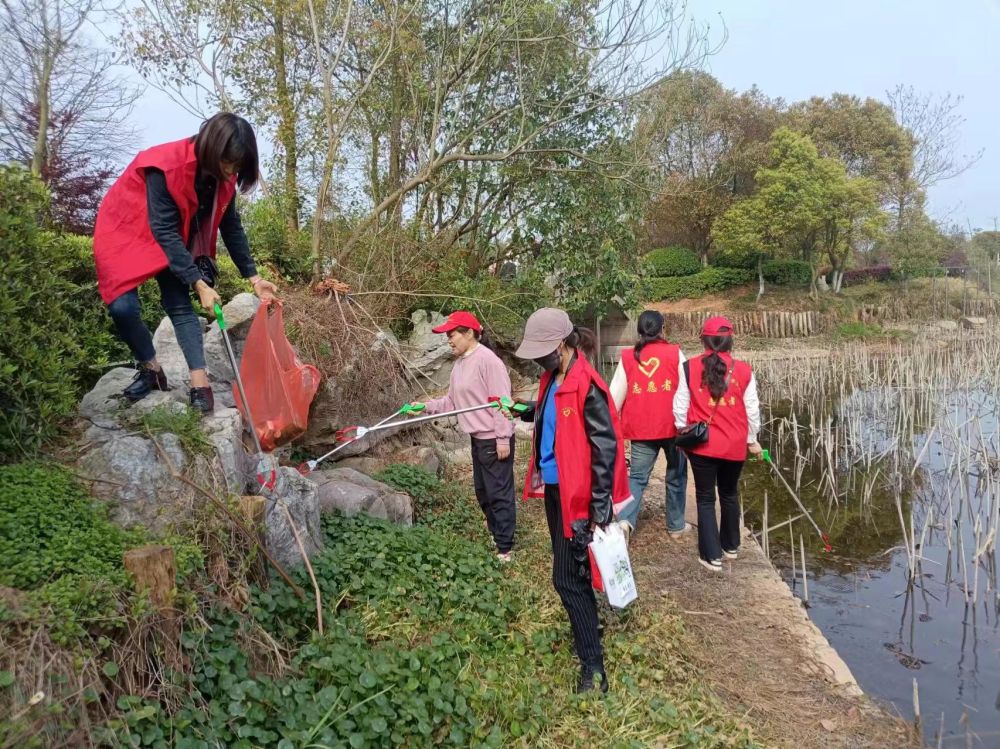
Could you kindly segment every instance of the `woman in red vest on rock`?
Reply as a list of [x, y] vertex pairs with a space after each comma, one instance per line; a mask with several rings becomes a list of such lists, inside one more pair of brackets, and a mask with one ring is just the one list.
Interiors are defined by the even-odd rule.
[[635, 347], [624, 352], [610, 384], [610, 391], [621, 418], [624, 437], [631, 442], [629, 481], [634, 501], [617, 517], [628, 537], [636, 527], [642, 499], [656, 460], [662, 450], [667, 458], [665, 513], [668, 535], [675, 537], [689, 530], [690, 526], [685, 520], [687, 477], [687, 461], [683, 452], [676, 449], [674, 443], [676, 432], [673, 413], [673, 404], [679, 381], [683, 378], [684, 354], [677, 345], [667, 342], [663, 336], [664, 318], [658, 311], [646, 310], [640, 314], [637, 324], [639, 340]]
[[247, 121], [230, 113], [220, 113], [203, 122], [196, 136], [142, 150], [112, 186], [98, 210], [93, 243], [99, 290], [121, 338], [130, 348], [139, 365], [135, 379], [123, 393], [130, 402], [142, 399], [153, 390], [168, 390], [168, 382], [156, 358], [152, 337], [141, 317], [138, 286], [155, 277], [160, 289], [162, 304], [172, 323], [191, 374], [189, 397], [192, 407], [203, 413], [211, 413], [215, 404], [206, 372], [201, 320], [192, 307], [191, 292], [195, 292], [203, 309], [210, 310], [222, 299], [214, 292], [216, 240], [219, 233], [242, 276], [250, 281], [255, 294], [263, 300], [274, 294], [276, 287], [257, 273], [234, 200], [236, 188], [247, 193], [258, 179], [258, 153], [254, 131]]
[[576, 691], [590, 691], [598, 685], [603, 693], [608, 690], [593, 586], [601, 581], [592, 579], [589, 551], [593, 528], [611, 523], [614, 513], [630, 500], [620, 425], [606, 385], [586, 358], [594, 354], [595, 338], [590, 330], [575, 327], [564, 310], [547, 308], [535, 311], [527, 321], [522, 342], [515, 353], [519, 358], [533, 360], [543, 368], [538, 399], [521, 419], [534, 423], [533, 454], [526, 480], [525, 497], [543, 498], [553, 552], [553, 583], [568, 613], [582, 670]]
[[[699, 558], [702, 565], [711, 571], [722, 572], [722, 558], [737, 559], [740, 542], [740, 514], [738, 482], [748, 451], [757, 457], [763, 452], [757, 440], [760, 423], [759, 404], [755, 379], [750, 364], [732, 357], [733, 327], [725, 317], [713, 317], [704, 322], [701, 338], [706, 352], [688, 361], [672, 406], [677, 429], [700, 422], [708, 424], [708, 440], [686, 449], [695, 480], [698, 515]], [[716, 488], [721, 506], [721, 529], [716, 520]]]

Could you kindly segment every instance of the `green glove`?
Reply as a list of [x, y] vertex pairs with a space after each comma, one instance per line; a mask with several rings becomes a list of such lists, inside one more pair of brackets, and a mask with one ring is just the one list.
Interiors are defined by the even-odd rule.
[[406, 415], [420, 413], [426, 409], [426, 403], [407, 403], [400, 408], [398, 412], [401, 415]]
[[226, 326], [225, 319], [224, 319], [222, 306], [217, 303], [214, 306], [214, 311], [220, 330], [225, 330]]

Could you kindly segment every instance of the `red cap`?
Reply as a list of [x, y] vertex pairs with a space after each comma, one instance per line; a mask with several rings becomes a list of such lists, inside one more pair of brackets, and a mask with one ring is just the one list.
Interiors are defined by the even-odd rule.
[[455, 311], [449, 315], [445, 322], [431, 330], [435, 333], [447, 333], [459, 327], [464, 327], [478, 332], [482, 332], [482, 327], [479, 321], [472, 313], [465, 311]]
[[703, 325], [701, 334], [707, 336], [730, 336], [734, 333], [732, 323], [726, 317], [716, 316], [706, 320]]

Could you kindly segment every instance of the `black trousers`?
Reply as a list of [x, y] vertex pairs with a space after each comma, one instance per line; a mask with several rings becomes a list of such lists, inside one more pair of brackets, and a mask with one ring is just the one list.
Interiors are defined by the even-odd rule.
[[[745, 461], [733, 461], [690, 453], [689, 457], [695, 482], [698, 516], [698, 531], [699, 555], [706, 561], [722, 559], [722, 549], [735, 552], [740, 546], [740, 511], [738, 489], [738, 483]], [[716, 487], [721, 508], [721, 529], [715, 518]]]
[[476, 496], [487, 522], [488, 528], [495, 541], [499, 553], [509, 552], [514, 544], [516, 521], [516, 506], [514, 484], [514, 438], [511, 436], [511, 455], [504, 461], [497, 458], [496, 439], [481, 439], [471, 438], [474, 484]]
[[598, 671], [604, 672], [603, 654], [598, 625], [597, 606], [591, 580], [582, 578], [577, 571], [577, 565], [573, 559], [570, 540], [564, 536], [559, 486], [546, 484], [544, 494], [545, 509], [551, 539], [553, 554], [552, 578], [554, 586], [568, 614], [574, 638], [575, 649], [582, 664]]

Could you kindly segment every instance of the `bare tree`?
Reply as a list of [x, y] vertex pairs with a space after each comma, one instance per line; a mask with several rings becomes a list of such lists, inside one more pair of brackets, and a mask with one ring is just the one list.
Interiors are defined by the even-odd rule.
[[90, 43], [84, 32], [102, 15], [91, 0], [0, 0], [0, 143], [0, 157], [25, 164], [36, 175], [48, 182], [57, 201], [61, 191], [79, 191], [84, 182], [95, 195], [122, 154], [132, 145], [136, 134], [126, 123], [139, 92], [117, 73], [114, 53]]
[[893, 199], [898, 229], [902, 225], [907, 209], [911, 207], [916, 192], [923, 191], [939, 183], [959, 176], [978, 162], [984, 153], [983, 149], [971, 154], [957, 154], [961, 127], [966, 120], [959, 112], [963, 97], [948, 93], [941, 95], [919, 93], [913, 87], [900, 84], [886, 93], [888, 102], [899, 124], [909, 131], [913, 139], [913, 162], [910, 171], [899, 174]]

